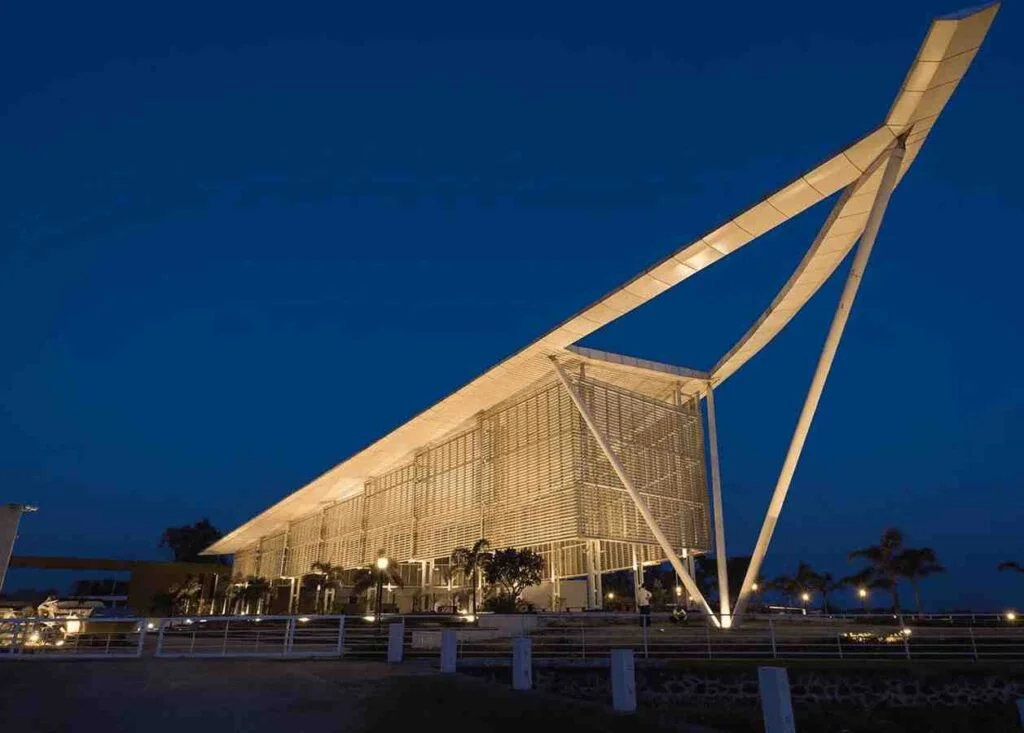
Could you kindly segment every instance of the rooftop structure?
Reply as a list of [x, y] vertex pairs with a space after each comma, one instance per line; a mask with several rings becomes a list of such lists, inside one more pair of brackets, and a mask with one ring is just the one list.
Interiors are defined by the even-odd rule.
[[[334, 467], [224, 537], [206, 551], [212, 554], [234, 554], [242, 572], [273, 576], [301, 575], [318, 558], [349, 566], [363, 564], [381, 548], [398, 561], [422, 563], [421, 583], [433, 583], [432, 562], [483, 535], [498, 544], [530, 545], [546, 553], [554, 587], [560, 578], [585, 575], [589, 580], [588, 603], [600, 598], [600, 571], [668, 558], [696, 604], [712, 612], [692, 579], [692, 556], [710, 550], [713, 523], [716, 554], [725, 556], [713, 391], [771, 342], [856, 246], [857, 252], [771, 501], [747, 576], [733, 608], [722, 563], [718, 619], [724, 626], [741, 616], [770, 539], [889, 199], [919, 154], [939, 116], [973, 61], [999, 8], [995, 4], [934, 20], [887, 115], [864, 137], [724, 223], [698, 237], [373, 444]], [[705, 372], [577, 347], [575, 343], [823, 200], [837, 194], [836, 202], [799, 265], [766, 310], [711, 369]], [[704, 456], [706, 411], [709, 457]], [[712, 478], [710, 503], [704, 467]], [[842, 94], [838, 87], [817, 92]]]

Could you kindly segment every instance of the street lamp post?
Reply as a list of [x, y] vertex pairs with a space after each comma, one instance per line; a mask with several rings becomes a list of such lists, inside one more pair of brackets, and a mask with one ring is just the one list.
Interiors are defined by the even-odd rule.
[[858, 591], [858, 596], [861, 602], [862, 606], [862, 613], [866, 613], [866, 605], [868, 594], [867, 590], [864, 588], [860, 588]]
[[809, 602], [811, 597], [808, 592], [803, 592], [801, 595], [801, 599], [803, 604], [804, 616], [807, 612], [807, 606]]
[[380, 630], [382, 623], [382, 604], [383, 580], [389, 565], [388, 557], [382, 556], [377, 558], [376, 563], [377, 572], [376, 593], [376, 612], [378, 631]]

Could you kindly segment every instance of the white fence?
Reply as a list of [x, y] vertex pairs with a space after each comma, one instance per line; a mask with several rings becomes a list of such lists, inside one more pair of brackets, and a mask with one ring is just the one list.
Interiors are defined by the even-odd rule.
[[8, 659], [31, 660], [54, 658], [133, 658], [141, 656], [146, 638], [147, 624], [146, 619], [128, 618], [79, 619], [75, 618], [52, 619], [48, 618], [0, 619], [0, 660]]
[[612, 648], [633, 650], [638, 661], [682, 659], [983, 660], [1024, 660], [1024, 628], [1003, 617], [934, 616], [922, 617], [869, 616], [779, 616], [751, 618], [738, 629], [717, 629], [698, 619], [683, 623], [666, 614], [654, 614], [645, 625], [636, 614], [588, 613], [481, 615], [475, 621], [466, 616], [421, 615], [373, 617], [315, 616], [220, 616], [156, 619], [12, 619], [0, 621], [0, 659], [172, 657], [257, 657], [300, 658], [325, 657], [386, 660], [390, 624], [402, 623], [401, 644], [405, 658], [439, 660], [443, 632], [455, 632], [458, 663], [503, 663], [511, 658], [514, 638], [530, 637], [533, 658], [541, 663], [568, 660], [607, 663]]

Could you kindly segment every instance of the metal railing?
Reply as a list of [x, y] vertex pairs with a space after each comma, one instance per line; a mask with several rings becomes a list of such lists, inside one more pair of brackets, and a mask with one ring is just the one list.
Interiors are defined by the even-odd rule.
[[131, 618], [9, 618], [0, 620], [0, 660], [7, 659], [33, 660], [52, 658], [133, 658], [141, 656], [145, 640], [147, 623], [145, 619]]
[[674, 619], [670, 614], [653, 614], [646, 623], [634, 613], [571, 613], [462, 616], [429, 614], [370, 616], [219, 616], [154, 619], [0, 619], [0, 659], [175, 657], [264, 657], [295, 658], [328, 657], [379, 660], [387, 659], [390, 624], [401, 622], [404, 657], [437, 660], [444, 631], [454, 631], [459, 663], [492, 663], [510, 660], [514, 638], [531, 638], [533, 658], [543, 663], [567, 660], [606, 663], [612, 648], [632, 648], [638, 660], [706, 659], [857, 660], [1024, 660], [1024, 627], [997, 615], [938, 615], [907, 617], [888, 615], [750, 617], [740, 628], [717, 629], [698, 617], [687, 622]]

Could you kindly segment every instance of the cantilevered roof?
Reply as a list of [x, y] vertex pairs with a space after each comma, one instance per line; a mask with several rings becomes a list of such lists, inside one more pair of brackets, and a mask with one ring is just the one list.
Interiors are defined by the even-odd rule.
[[[881, 125], [853, 144], [728, 221], [686, 245], [357, 454], [345, 460], [229, 534], [208, 549], [207, 554], [230, 554], [324, 505], [361, 492], [365, 480], [409, 459], [415, 450], [467, 425], [476, 416], [551, 373], [550, 356], [629, 368], [658, 384], [667, 376], [663, 366], [572, 346], [580, 340], [838, 191], [846, 189], [795, 272], [765, 312], [708, 375], [687, 370], [670, 376], [689, 395], [705, 389], [708, 378], [715, 384], [725, 380], [770, 342], [834, 271], [859, 238], [881, 182], [880, 156], [902, 135], [906, 135], [906, 151], [899, 174], [900, 181], [917, 156], [938, 117], [974, 59], [999, 8], [997, 3], [933, 21], [893, 104]], [[842, 93], [839, 87], [817, 93]]]

